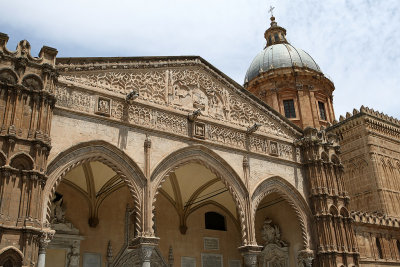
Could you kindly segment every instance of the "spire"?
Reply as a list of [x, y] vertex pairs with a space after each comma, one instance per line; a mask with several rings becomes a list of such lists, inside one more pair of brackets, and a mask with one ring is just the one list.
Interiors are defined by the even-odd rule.
[[282, 27], [278, 26], [277, 21], [276, 23], [275, 18], [273, 15], [273, 11], [275, 7], [270, 6], [269, 13], [271, 13], [270, 21], [271, 19], [270, 27], [265, 31], [264, 36], [267, 41], [267, 43], [266, 47], [270, 46], [271, 45], [283, 43], [288, 43], [286, 39], [286, 29]]

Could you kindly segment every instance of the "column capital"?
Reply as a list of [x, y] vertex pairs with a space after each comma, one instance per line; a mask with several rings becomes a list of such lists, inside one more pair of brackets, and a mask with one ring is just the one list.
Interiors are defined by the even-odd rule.
[[310, 267], [312, 266], [312, 262], [314, 258], [314, 251], [309, 249], [307, 249], [299, 251], [297, 259], [298, 261], [298, 266], [305, 267]]
[[46, 252], [47, 247], [50, 242], [53, 238], [55, 233], [55, 231], [50, 229], [45, 229], [41, 234], [39, 238], [39, 254], [45, 254]]
[[240, 251], [244, 258], [244, 266], [247, 267], [253, 267], [257, 266], [257, 260], [258, 256], [262, 249], [262, 246], [254, 245], [245, 245], [247, 246], [243, 246], [239, 247], [239, 251]]
[[131, 248], [150, 247], [154, 247], [158, 246], [159, 240], [161, 240], [157, 237], [153, 237], [139, 236], [135, 238], [130, 242], [130, 246]]

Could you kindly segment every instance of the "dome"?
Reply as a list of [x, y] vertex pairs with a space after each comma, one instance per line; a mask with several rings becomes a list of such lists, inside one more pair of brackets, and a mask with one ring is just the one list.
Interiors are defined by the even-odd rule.
[[263, 72], [266, 72], [272, 69], [291, 67], [306, 67], [314, 70], [318, 72], [321, 72], [320, 68], [311, 56], [303, 50], [296, 48], [288, 43], [280, 43], [276, 44], [270, 45], [263, 50], [255, 56], [246, 74], [245, 79], [245, 83], [253, 79]]

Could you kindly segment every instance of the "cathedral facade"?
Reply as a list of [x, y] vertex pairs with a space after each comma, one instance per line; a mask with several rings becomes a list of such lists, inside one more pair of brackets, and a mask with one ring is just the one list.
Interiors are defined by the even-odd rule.
[[159, 266], [206, 267], [285, 267], [305, 267], [400, 266], [400, 122], [364, 106], [335, 121], [332, 94], [335, 88], [310, 55], [286, 42], [286, 30], [271, 17], [271, 27], [265, 31], [266, 46], [254, 59], [246, 74], [244, 86], [238, 84], [200, 57], [188, 56], [170, 57], [58, 58], [56, 49], [44, 46], [36, 58], [31, 55], [29, 42], [22, 40], [14, 52], [7, 49], [8, 35], [0, 34], [0, 266], [7, 267], [95, 267]]

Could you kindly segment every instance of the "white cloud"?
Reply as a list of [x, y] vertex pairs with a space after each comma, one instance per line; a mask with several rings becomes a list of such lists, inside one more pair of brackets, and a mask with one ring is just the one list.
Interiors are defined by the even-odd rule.
[[267, 12], [269, 4], [276, 6], [275, 13], [278, 24], [287, 29], [287, 37], [294, 46], [301, 48], [311, 54], [325, 73], [331, 77], [336, 86], [334, 104], [337, 116], [363, 104], [400, 118], [398, 94], [400, 90], [400, 77], [398, 69], [400, 65], [400, 1], [368, 1], [356, 0], [350, 1], [284, 0], [267, 2], [258, 0], [247, 1], [205, 0], [201, 1], [179, 0], [130, 1], [126, 0], [104, 1], [28, 1], [16, 0], [3, 3], [0, 12], [0, 30], [10, 35], [9, 49], [14, 48], [19, 39], [30, 40], [35, 54], [43, 44], [55, 47], [59, 50], [59, 56], [69, 57], [80, 56], [140, 56], [163, 55], [200, 55], [242, 85], [247, 68], [253, 58], [264, 46], [263, 34], [269, 23], [269, 16]]

